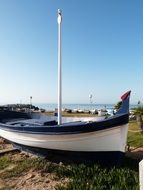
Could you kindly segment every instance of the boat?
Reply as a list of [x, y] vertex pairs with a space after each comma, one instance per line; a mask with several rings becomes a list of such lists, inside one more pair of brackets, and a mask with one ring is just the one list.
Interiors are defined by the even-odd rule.
[[[107, 164], [112, 161], [117, 162], [124, 155], [125, 151], [127, 137], [129, 116], [129, 102], [131, 90], [127, 92], [121, 97], [122, 101], [122, 105], [115, 115], [105, 118], [105, 117], [96, 122], [95, 117], [90, 120], [68, 121], [68, 119], [62, 118], [60, 114], [61, 106], [61, 90], [60, 92], [61, 83], [59, 83], [59, 91], [58, 118], [55, 115], [51, 118], [40, 113], [22, 113], [10, 111], [7, 114], [6, 112], [0, 113], [0, 136], [6, 139], [20, 149], [37, 153], [41, 155], [47, 156], [52, 152], [57, 158], [57, 155], [63, 155], [67, 154], [65, 158], [72, 158], [73, 160], [84, 161], [91, 160], [100, 161], [105, 160]], [[59, 10], [58, 15], [58, 22], [61, 23], [61, 13]], [[61, 60], [59, 56], [59, 61]], [[60, 78], [61, 71], [59, 75]]]
[[43, 119], [39, 117], [41, 113], [35, 114], [35, 113], [19, 114], [16, 112], [9, 111], [9, 116], [7, 116], [8, 113], [0, 117], [0, 136], [8, 140], [19, 148], [30, 151], [39, 153], [45, 155], [52, 151], [58, 154], [59, 152], [63, 153], [67, 153], [69, 155], [76, 154], [84, 159], [87, 155], [89, 158], [95, 159], [104, 158], [114, 158], [118, 159], [124, 155], [125, 151], [127, 136], [128, 129], [129, 111], [129, 106], [130, 90], [122, 96], [122, 103], [121, 108], [117, 111], [115, 115], [98, 121], [84, 121], [66, 122], [58, 125], [56, 120], [48, 120], [48, 117]]

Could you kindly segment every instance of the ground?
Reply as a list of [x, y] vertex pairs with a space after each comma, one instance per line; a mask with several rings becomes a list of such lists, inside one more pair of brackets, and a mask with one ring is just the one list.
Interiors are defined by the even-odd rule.
[[[92, 185], [96, 182], [97, 184], [98, 178], [95, 182], [95, 174], [98, 169], [95, 165], [94, 168], [84, 166], [74, 167], [73, 168], [68, 165], [66, 166], [62, 163], [51, 163], [50, 161], [42, 159], [27, 153], [16, 151], [18, 150], [11, 151], [13, 148], [11, 144], [1, 138], [0, 139], [0, 190], [6, 190], [10, 189], [15, 190], [51, 190], [64, 189], [67, 185], [67, 189], [73, 189], [77, 190], [83, 188], [80, 184], [85, 184], [85, 189], [89, 189], [88, 184], [91, 178], [94, 177], [90, 183], [92, 190]], [[130, 160], [128, 161], [132, 163], [127, 165], [123, 171], [118, 169], [114, 171], [114, 167], [111, 171], [110, 179], [106, 179], [108, 184], [113, 183], [117, 173], [119, 172], [119, 177], [120, 175], [124, 178], [120, 181], [127, 181], [125, 176], [130, 175], [127, 177], [134, 176], [129, 184], [124, 184], [123, 190], [126, 185], [128, 190], [131, 186], [134, 190], [139, 189], [138, 185], [138, 164], [139, 160], [143, 159], [143, 147], [142, 140], [143, 136], [138, 130], [137, 126], [135, 122], [131, 122], [129, 127], [128, 140], [128, 146], [129, 144], [128, 150], [126, 154], [127, 159], [130, 158], [135, 161]], [[105, 168], [100, 176], [103, 176], [103, 173], [108, 173]], [[134, 168], [132, 162], [137, 161]], [[92, 175], [89, 177], [90, 173], [93, 173], [93, 177]], [[88, 182], [84, 183], [88, 177]], [[75, 185], [70, 181], [74, 181]], [[128, 167], [128, 172], [124, 174], [127, 170]], [[69, 166], [69, 172], [67, 169]], [[79, 176], [79, 181], [77, 179]], [[98, 184], [95, 185], [98, 186]]]
[[[17, 167], [19, 167], [19, 163], [24, 164], [25, 159], [26, 160], [33, 160], [38, 159], [37, 157], [27, 153], [23, 152], [16, 151], [12, 151], [12, 145], [8, 143], [8, 142], [1, 138], [0, 139], [0, 156], [4, 158], [5, 160], [1, 163], [3, 163], [4, 167], [0, 166], [0, 189], [26, 190], [46, 190], [44, 189], [52, 190], [56, 189], [57, 185], [63, 185], [67, 183], [68, 182], [68, 178], [59, 178], [53, 173], [55, 172], [43, 172], [43, 170], [38, 170], [33, 167], [29, 166], [30, 167], [26, 169], [28, 163], [25, 164], [25, 168], [21, 169], [24, 171], [18, 171]], [[13, 171], [17, 172], [16, 174], [10, 173]], [[11, 176], [8, 175], [10, 174]]]

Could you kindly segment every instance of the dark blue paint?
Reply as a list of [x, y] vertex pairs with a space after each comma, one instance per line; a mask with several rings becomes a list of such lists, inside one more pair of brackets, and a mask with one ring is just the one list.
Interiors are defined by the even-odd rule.
[[46, 135], [50, 134], [51, 135], [55, 135], [75, 134], [91, 132], [107, 129], [111, 128], [128, 123], [128, 114], [123, 114], [125, 115], [116, 115], [102, 121], [92, 122], [87, 123], [85, 122], [77, 125], [73, 125], [73, 123], [71, 123], [71, 125], [64, 126], [64, 125], [57, 126], [59, 125], [51, 126], [31, 126], [27, 127], [23, 126], [11, 126], [13, 125], [7, 126], [6, 125], [4, 126], [0, 125], [0, 129], [16, 132], [25, 133], [35, 134], [36, 133]]

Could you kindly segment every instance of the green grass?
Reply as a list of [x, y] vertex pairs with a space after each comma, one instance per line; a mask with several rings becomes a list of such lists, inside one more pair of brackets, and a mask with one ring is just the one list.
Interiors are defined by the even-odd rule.
[[67, 167], [64, 166], [59, 168], [58, 167], [57, 174], [60, 177], [65, 176], [69, 178], [70, 180], [66, 187], [60, 186], [56, 189], [59, 190], [88, 190], [139, 190], [138, 165], [138, 161], [130, 158], [129, 157], [125, 157], [123, 161], [121, 166], [116, 166], [108, 168], [96, 164], [88, 165], [82, 165], [84, 164], [76, 165], [71, 165]]
[[16, 166], [11, 170], [6, 170], [0, 174], [0, 177], [4, 179], [8, 178], [15, 177], [19, 176], [28, 171], [31, 169], [37, 171], [42, 169], [44, 173], [45, 172], [53, 172], [56, 166], [52, 163], [47, 161], [46, 159], [40, 158], [30, 158], [30, 157], [25, 159], [24, 157], [22, 160], [11, 160], [11, 156], [7, 155], [8, 156], [2, 156], [0, 159], [0, 170], [5, 169], [10, 165], [14, 164]]
[[101, 166], [95, 165], [90, 166], [80, 165], [77, 168], [76, 164], [75, 166], [72, 166], [66, 174], [71, 179], [69, 183], [68, 183], [66, 187], [60, 186], [56, 189], [61, 190], [87, 190], [135, 190], [139, 190], [138, 174], [139, 173], [128, 168], [116, 168], [114, 167], [109, 169], [107, 168], [102, 168]]
[[3, 156], [1, 157], [0, 158], [0, 170], [2, 170], [7, 167], [8, 167], [11, 162], [11, 161], [8, 156]]
[[94, 164], [90, 165], [79, 164], [79, 165], [74, 164], [66, 165], [59, 165], [48, 161], [48, 160], [41, 158], [25, 158], [15, 161], [11, 158], [10, 154], [6, 156], [2, 156], [0, 159], [0, 167], [1, 165], [0, 171], [7, 168], [7, 166], [11, 164], [15, 164], [16, 166], [10, 170], [6, 170], [2, 173], [0, 173], [0, 178], [4, 180], [9, 178], [21, 176], [26, 172], [30, 171], [31, 169], [35, 171], [39, 171], [43, 173], [54, 173], [57, 177], [58, 181], [59, 180], [64, 177], [70, 178], [69, 179], [69, 183], [68, 181], [67, 186], [57, 186], [56, 189], [59, 190], [95, 190], [139, 190], [138, 173], [138, 163], [128, 158], [125, 159], [121, 167], [115, 167], [109, 168], [103, 167], [99, 165]]
[[139, 130], [140, 130], [136, 122], [137, 121], [131, 121], [129, 124], [129, 130], [132, 130], [132, 132], [129, 131], [128, 134], [128, 143], [127, 141], [128, 145], [130, 145], [132, 147], [143, 147], [143, 134], [140, 132], [135, 132]]

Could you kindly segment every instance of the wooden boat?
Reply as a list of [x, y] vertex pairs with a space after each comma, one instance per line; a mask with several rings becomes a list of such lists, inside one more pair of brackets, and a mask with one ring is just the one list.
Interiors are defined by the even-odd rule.
[[65, 154], [74, 158], [78, 160], [100, 160], [105, 159], [108, 164], [111, 160], [116, 161], [125, 153], [125, 149], [127, 136], [128, 127], [129, 111], [129, 105], [130, 91], [126, 93], [121, 97], [122, 101], [122, 105], [115, 115], [105, 119], [98, 121], [86, 121], [66, 122], [62, 122], [61, 111], [62, 108], [61, 97], [61, 35], [60, 28], [61, 30], [61, 12], [62, 11], [58, 10], [58, 19], [59, 39], [59, 43], [58, 45], [59, 49], [58, 58], [59, 72], [58, 82], [59, 86], [58, 91], [58, 124], [56, 120], [51, 120], [38, 114], [29, 113], [29, 114], [14, 112], [0, 113], [0, 136], [8, 140], [17, 146], [25, 150], [39, 153], [46, 156], [50, 152], [55, 153], [56, 155], [60, 154]]
[[107, 155], [109, 157], [120, 156], [124, 154], [126, 145], [128, 127], [129, 111], [129, 103], [130, 91], [122, 95], [122, 106], [115, 115], [105, 119], [98, 121], [86, 121], [68, 122], [57, 125], [57, 120], [50, 121], [40, 118], [36, 120], [35, 114], [18, 114], [18, 112], [9, 112], [9, 116], [6, 115], [0, 116], [0, 136], [8, 140], [19, 147], [22, 147], [35, 152], [41, 153], [45, 155], [49, 152], [49, 150], [57, 152], [61, 151], [62, 152], [70, 154], [72, 153], [76, 153], [81, 156], [83, 154], [89, 155], [90, 157], [94, 155], [94, 158], [99, 158], [99, 156]]

